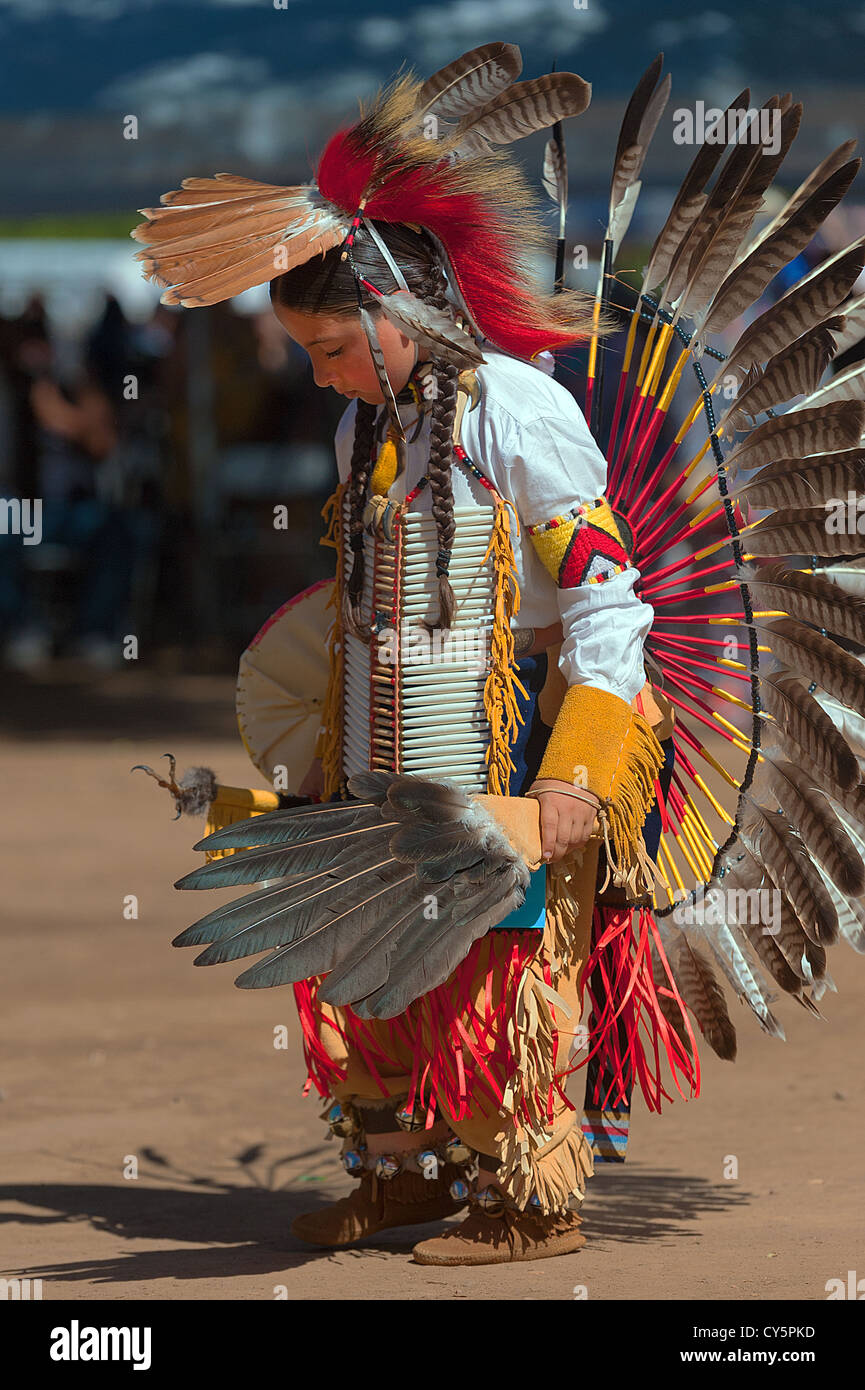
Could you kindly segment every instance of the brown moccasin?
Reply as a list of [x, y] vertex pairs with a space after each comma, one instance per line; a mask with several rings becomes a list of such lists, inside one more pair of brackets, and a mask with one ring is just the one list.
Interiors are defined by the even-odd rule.
[[578, 1213], [570, 1210], [544, 1215], [531, 1206], [522, 1212], [506, 1206], [496, 1211], [485, 1210], [473, 1202], [465, 1219], [441, 1235], [421, 1242], [414, 1247], [413, 1256], [417, 1263], [427, 1265], [478, 1265], [535, 1260], [575, 1252], [585, 1244], [586, 1238], [579, 1230], [581, 1219]]
[[420, 1174], [409, 1171], [400, 1173], [387, 1181], [377, 1178], [371, 1170], [362, 1173], [358, 1185], [350, 1195], [320, 1210], [298, 1216], [291, 1225], [291, 1233], [308, 1244], [326, 1247], [341, 1247], [373, 1235], [386, 1229], [447, 1219], [466, 1204], [451, 1197], [449, 1185], [461, 1172], [452, 1165], [443, 1165], [436, 1179], [426, 1179]]

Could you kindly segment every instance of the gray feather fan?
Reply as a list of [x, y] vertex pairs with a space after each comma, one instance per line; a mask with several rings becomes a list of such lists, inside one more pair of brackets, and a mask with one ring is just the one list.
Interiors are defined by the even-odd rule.
[[193, 889], [262, 882], [268, 885], [207, 915], [176, 937], [175, 946], [209, 944], [195, 964], [214, 964], [270, 951], [235, 980], [243, 988], [270, 987], [328, 974], [319, 996], [326, 1002], [352, 1005], [362, 1017], [391, 1018], [403, 1012], [414, 1000], [443, 983], [466, 956], [473, 942], [523, 903], [531, 870], [491, 814], [454, 784], [394, 774], [370, 773], [350, 777], [348, 789], [357, 800], [273, 811], [224, 828], [203, 839], [195, 848], [240, 850], [185, 875], [175, 886]]

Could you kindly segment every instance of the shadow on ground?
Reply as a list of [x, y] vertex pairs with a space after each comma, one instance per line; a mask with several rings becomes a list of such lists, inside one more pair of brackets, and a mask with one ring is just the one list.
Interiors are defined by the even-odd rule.
[[[303, 1185], [272, 1189], [214, 1182], [200, 1177], [184, 1188], [143, 1186], [131, 1182], [120, 1185], [72, 1184], [17, 1184], [0, 1187], [0, 1201], [19, 1203], [38, 1211], [4, 1216], [0, 1220], [34, 1226], [85, 1221], [94, 1229], [127, 1239], [186, 1241], [189, 1248], [112, 1254], [104, 1259], [33, 1266], [13, 1272], [18, 1276], [123, 1283], [168, 1278], [183, 1280], [262, 1274], [300, 1267], [309, 1262], [351, 1255], [351, 1249], [334, 1253], [305, 1246], [288, 1233], [293, 1217], [332, 1202], [335, 1196]], [[749, 1203], [749, 1194], [694, 1177], [636, 1168], [628, 1172], [599, 1171], [593, 1179], [584, 1212], [584, 1230], [590, 1241], [609, 1239], [634, 1243], [700, 1236], [703, 1217]], [[414, 1244], [441, 1229], [441, 1222], [383, 1233], [355, 1248], [365, 1255], [409, 1254]], [[205, 1190], [188, 1190], [194, 1184]]]

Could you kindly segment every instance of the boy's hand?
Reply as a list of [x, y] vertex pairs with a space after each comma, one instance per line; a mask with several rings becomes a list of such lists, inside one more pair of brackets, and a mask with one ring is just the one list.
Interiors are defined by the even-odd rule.
[[[569, 853], [583, 847], [591, 836], [597, 817], [597, 807], [567, 793], [557, 791], [554, 785], [533, 792], [540, 804], [540, 825], [543, 857], [547, 863], [557, 863]], [[593, 794], [580, 788], [581, 792], [589, 797]], [[552, 784], [553, 779], [543, 779]]]

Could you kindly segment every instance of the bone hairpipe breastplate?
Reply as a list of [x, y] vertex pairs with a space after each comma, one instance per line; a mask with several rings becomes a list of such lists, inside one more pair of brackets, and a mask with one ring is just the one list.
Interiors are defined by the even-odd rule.
[[[365, 562], [362, 617], [377, 633], [368, 645], [348, 633], [344, 633], [343, 738], [343, 776], [366, 770], [391, 770], [434, 779], [445, 777], [458, 781], [469, 793], [487, 791], [486, 751], [491, 737], [484, 701], [495, 600], [495, 575], [492, 554], [485, 560], [495, 521], [495, 506], [454, 507], [455, 533], [448, 576], [456, 599], [456, 622], [445, 640], [439, 629], [429, 637], [420, 625], [438, 618], [438, 585], [435, 569], [438, 539], [434, 518], [426, 512], [402, 512], [389, 540], [380, 524], [363, 532]], [[351, 571], [353, 554], [349, 546], [344, 547], [345, 582]], [[348, 536], [348, 496], [343, 511], [343, 534]]]

